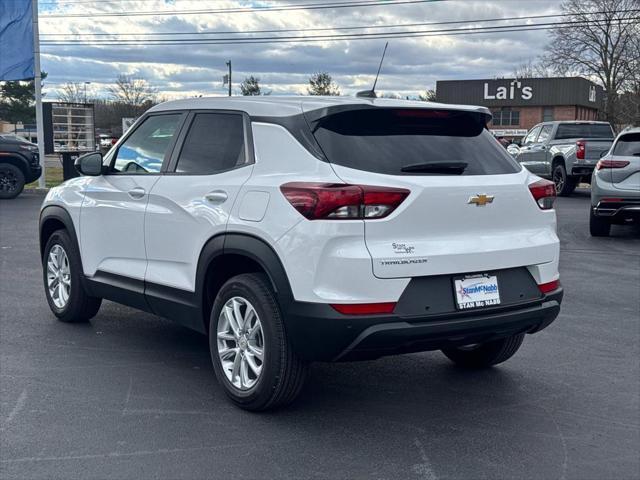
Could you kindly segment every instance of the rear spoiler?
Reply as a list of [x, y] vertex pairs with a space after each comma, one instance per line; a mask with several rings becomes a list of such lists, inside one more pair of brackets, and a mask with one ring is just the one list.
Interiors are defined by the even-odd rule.
[[323, 122], [338, 114], [349, 112], [364, 110], [395, 110], [400, 111], [413, 112], [418, 116], [423, 111], [426, 117], [429, 112], [446, 112], [460, 119], [465, 118], [475, 123], [479, 130], [484, 129], [492, 118], [491, 112], [487, 109], [482, 107], [472, 110], [453, 108], [418, 108], [411, 106], [406, 107], [398, 106], [377, 106], [369, 104], [352, 104], [348, 105], [338, 105], [311, 110], [303, 113], [313, 133], [314, 133]]

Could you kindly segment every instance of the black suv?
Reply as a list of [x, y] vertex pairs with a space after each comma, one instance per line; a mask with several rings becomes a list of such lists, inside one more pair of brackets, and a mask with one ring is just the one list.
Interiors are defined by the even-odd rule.
[[14, 198], [21, 193], [26, 183], [33, 182], [41, 176], [42, 171], [39, 161], [38, 149], [37, 145], [19, 137], [11, 135], [0, 135], [0, 199], [9, 199]]

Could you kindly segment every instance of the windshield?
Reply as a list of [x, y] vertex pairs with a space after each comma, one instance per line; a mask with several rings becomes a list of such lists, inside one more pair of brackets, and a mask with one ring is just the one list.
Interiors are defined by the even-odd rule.
[[621, 136], [616, 143], [613, 153], [613, 155], [622, 156], [640, 156], [640, 133], [634, 133]]
[[555, 139], [566, 139], [589, 138], [608, 138], [613, 139], [613, 132], [610, 125], [606, 124], [593, 124], [577, 123], [573, 124], [569, 123], [570, 124], [559, 124], [555, 137]]
[[320, 120], [314, 131], [315, 138], [331, 163], [371, 172], [394, 175], [481, 175], [514, 173], [520, 171], [520, 167], [492, 135], [485, 128], [485, 115], [480, 113], [443, 110], [413, 109], [376, 109], [352, 110], [333, 114]]

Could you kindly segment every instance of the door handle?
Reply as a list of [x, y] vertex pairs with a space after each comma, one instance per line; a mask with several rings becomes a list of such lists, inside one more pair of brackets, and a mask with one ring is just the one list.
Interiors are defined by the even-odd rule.
[[146, 192], [145, 191], [142, 187], [136, 187], [128, 191], [129, 196], [135, 199], [139, 199], [143, 197], [144, 196]]
[[218, 190], [207, 193], [204, 197], [207, 201], [208, 202], [214, 204], [220, 204], [224, 203], [227, 199], [228, 197], [226, 192], [221, 190]]

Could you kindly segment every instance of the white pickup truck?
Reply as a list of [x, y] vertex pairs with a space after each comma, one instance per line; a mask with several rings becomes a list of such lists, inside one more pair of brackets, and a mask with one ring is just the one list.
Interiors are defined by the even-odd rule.
[[584, 121], [552, 121], [538, 124], [529, 131], [515, 156], [516, 160], [532, 172], [540, 176], [554, 181], [558, 195], [565, 196], [570, 195], [580, 181], [589, 183], [595, 166], [598, 160], [610, 150], [614, 137], [614, 132], [610, 124], [606, 122]]

